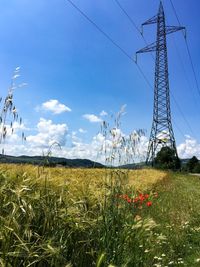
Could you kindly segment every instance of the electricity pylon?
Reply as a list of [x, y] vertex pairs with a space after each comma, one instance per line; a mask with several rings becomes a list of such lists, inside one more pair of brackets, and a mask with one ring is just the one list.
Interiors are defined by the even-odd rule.
[[142, 24], [142, 27], [146, 25], [153, 24], [157, 24], [157, 41], [136, 52], [136, 54], [140, 53], [151, 52], [156, 52], [155, 74], [154, 93], [154, 101], [153, 120], [151, 132], [149, 142], [147, 155], [146, 162], [147, 164], [152, 163], [153, 166], [155, 157], [158, 151], [163, 147], [169, 147], [174, 150], [174, 154], [178, 157], [174, 135], [172, 127], [171, 117], [170, 102], [169, 84], [168, 69], [168, 65], [167, 48], [166, 35], [181, 30], [185, 30], [185, 27], [177, 26], [166, 26], [165, 21], [165, 15], [162, 3], [160, 0], [160, 4], [158, 14]]

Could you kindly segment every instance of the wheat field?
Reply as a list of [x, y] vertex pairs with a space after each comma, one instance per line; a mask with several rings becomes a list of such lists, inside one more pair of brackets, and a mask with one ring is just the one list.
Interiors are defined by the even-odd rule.
[[24, 177], [28, 177], [39, 183], [43, 183], [45, 179], [52, 185], [59, 186], [68, 185], [71, 190], [78, 190], [82, 187], [87, 186], [94, 188], [101, 188], [105, 182], [109, 180], [113, 175], [116, 177], [119, 170], [120, 176], [123, 172], [126, 178], [124, 182], [128, 186], [132, 186], [139, 190], [145, 190], [151, 188], [151, 186], [160, 181], [166, 176], [166, 172], [158, 170], [152, 169], [124, 170], [122, 169], [100, 169], [74, 168], [70, 168], [58, 167], [52, 168], [35, 166], [31, 165], [5, 164], [0, 164], [0, 171], [7, 173], [10, 177], [19, 175]]
[[[104, 169], [83, 169], [51, 168], [28, 165], [0, 164], [0, 171], [0, 266], [6, 267], [21, 266], [59, 266], [87, 267], [92, 266], [107, 266], [113, 262], [120, 263], [125, 259], [139, 264], [141, 251], [138, 247], [146, 240], [146, 247], [150, 246], [152, 239], [152, 231], [147, 230], [155, 227], [155, 223], [148, 216], [141, 221], [134, 220], [148, 208], [144, 202], [144, 210], [133, 208], [128, 203], [115, 197], [119, 194], [129, 194], [133, 196], [153, 190], [153, 186], [166, 178], [166, 172], [148, 169], [140, 170]], [[128, 249], [135, 249], [134, 258], [128, 259], [131, 253]]]

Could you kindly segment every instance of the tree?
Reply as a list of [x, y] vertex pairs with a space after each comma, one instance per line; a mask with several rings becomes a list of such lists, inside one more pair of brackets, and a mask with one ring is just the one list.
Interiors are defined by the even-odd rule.
[[186, 165], [187, 170], [190, 172], [194, 172], [195, 169], [199, 163], [199, 161], [196, 156], [194, 156], [190, 159], [189, 160]]
[[193, 171], [195, 173], [200, 173], [200, 163], [197, 163], [194, 168]]
[[160, 151], [158, 152], [154, 162], [154, 166], [158, 168], [165, 169], [177, 170], [180, 169], [181, 165], [180, 159], [177, 156], [174, 150], [169, 147], [162, 147]]

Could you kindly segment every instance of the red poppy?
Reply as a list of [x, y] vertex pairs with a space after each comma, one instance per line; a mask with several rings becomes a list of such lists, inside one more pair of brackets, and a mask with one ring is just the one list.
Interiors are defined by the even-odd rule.
[[145, 196], [142, 194], [141, 195], [140, 193], [139, 198], [142, 203], [145, 199]]
[[152, 202], [150, 201], [149, 201], [145, 204], [149, 207], [152, 206]]
[[139, 201], [139, 198], [137, 197], [133, 199], [134, 204], [135, 203]]

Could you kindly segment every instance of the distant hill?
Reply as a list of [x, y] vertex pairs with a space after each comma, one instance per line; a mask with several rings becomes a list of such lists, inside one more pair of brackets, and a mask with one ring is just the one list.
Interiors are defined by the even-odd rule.
[[[119, 168], [128, 169], [140, 169], [148, 166], [146, 164], [145, 162], [141, 162], [139, 163], [133, 163], [119, 166], [121, 167]], [[190, 159], [179, 159], [181, 160], [181, 164], [182, 166], [186, 165], [189, 160]]]
[[[70, 159], [55, 157], [50, 157], [46, 158], [42, 156], [27, 156], [23, 155], [18, 157], [14, 156], [4, 155], [0, 154], [0, 163], [5, 163], [24, 164], [43, 165], [52, 167], [59, 166], [77, 168], [100, 168], [107, 167], [103, 165], [103, 164], [86, 159]], [[121, 165], [117, 168], [128, 169], [140, 169], [146, 167], [146, 163], [145, 162], [142, 162], [138, 163], [134, 163], [123, 165]], [[189, 159], [181, 159], [182, 166], [186, 165]]]
[[140, 169], [146, 167], [146, 163], [145, 162], [141, 162], [139, 163], [133, 163], [119, 166], [120, 168], [125, 169]]
[[184, 164], [182, 165], [189, 163], [187, 162], [191, 159], [187, 158], [189, 159], [181, 159], [181, 164]]
[[102, 168], [105, 166], [104, 165], [97, 162], [92, 161], [87, 159], [70, 159], [55, 157], [51, 157], [33, 156], [26, 156], [24, 155], [16, 157], [14, 156], [9, 156], [0, 154], [0, 163], [7, 163], [24, 164], [43, 165], [54, 167], [55, 166], [60, 166], [78, 168]]

